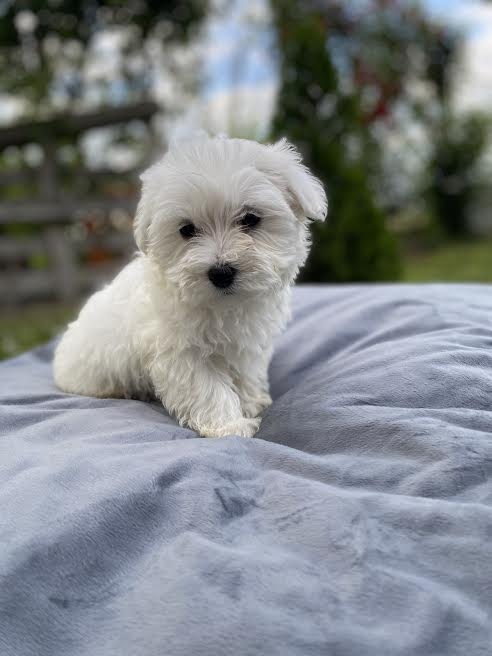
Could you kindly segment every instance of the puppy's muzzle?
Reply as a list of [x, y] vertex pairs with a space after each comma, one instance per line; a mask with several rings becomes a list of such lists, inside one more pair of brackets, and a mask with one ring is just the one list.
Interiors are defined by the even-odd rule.
[[226, 264], [221, 266], [216, 266], [209, 269], [208, 273], [208, 277], [211, 282], [215, 286], [219, 288], [226, 288], [230, 286], [233, 282], [237, 272], [235, 268]]

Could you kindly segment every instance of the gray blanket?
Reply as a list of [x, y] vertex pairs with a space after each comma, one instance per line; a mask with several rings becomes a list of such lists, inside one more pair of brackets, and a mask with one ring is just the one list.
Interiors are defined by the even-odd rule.
[[54, 388], [50, 366], [52, 344], [0, 365], [0, 655], [5, 656], [220, 656], [241, 655], [292, 656], [476, 655], [492, 653], [492, 287], [485, 286], [351, 286], [296, 289], [293, 322], [278, 342], [270, 374], [274, 400], [256, 439], [199, 439], [192, 431], [181, 428], [157, 404], [120, 400], [100, 400], [62, 394]]

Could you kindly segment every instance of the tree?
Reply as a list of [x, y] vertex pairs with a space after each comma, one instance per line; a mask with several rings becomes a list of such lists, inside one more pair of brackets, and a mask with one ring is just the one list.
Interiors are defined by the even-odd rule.
[[[416, 4], [394, 0], [368, 0], [363, 3], [346, 0], [305, 0], [271, 0], [277, 33], [281, 66], [281, 84], [273, 131], [275, 135], [286, 134], [297, 143], [309, 163], [325, 183], [331, 200], [331, 210], [326, 225], [313, 227], [315, 239], [311, 257], [304, 272], [304, 279], [329, 281], [388, 280], [399, 276], [399, 262], [396, 240], [388, 231], [381, 201], [385, 200], [384, 144], [377, 136], [379, 125], [390, 126], [394, 116], [404, 108], [408, 120], [429, 124], [429, 105], [438, 104], [448, 85], [456, 37], [428, 19]], [[383, 190], [378, 197], [375, 189]]]
[[310, 165], [325, 183], [330, 200], [330, 215], [326, 225], [314, 228], [314, 244], [309, 261], [303, 273], [303, 279], [311, 281], [339, 281], [384, 280], [398, 277], [399, 265], [395, 241], [385, 228], [384, 215], [376, 205], [369, 190], [367, 177], [360, 160], [361, 155], [370, 145], [365, 133], [360, 102], [354, 93], [341, 94], [339, 77], [326, 43], [326, 27], [324, 14], [316, 11], [306, 11], [297, 3], [277, 1], [274, 5], [282, 59], [282, 82], [274, 124], [274, 134], [286, 134], [299, 146]]
[[[22, 112], [34, 116], [45, 115], [56, 109], [71, 109], [79, 100], [87, 100], [88, 88], [103, 103], [110, 103], [121, 98], [135, 100], [150, 93], [158, 69], [169, 64], [169, 51], [162, 47], [185, 41], [203, 17], [207, 4], [198, 0], [133, 0], [123, 3], [116, 0], [58, 0], [52, 3], [41, 0], [20, 0], [7, 2], [4, 11], [0, 13], [0, 88], [4, 94], [14, 94], [22, 100]], [[110, 74], [105, 76], [102, 71], [106, 62], [94, 57], [95, 42], [102, 35], [111, 40], [114, 53]]]
[[469, 221], [470, 207], [478, 189], [477, 176], [477, 167], [487, 142], [488, 122], [482, 114], [472, 113], [459, 117], [450, 112], [443, 112], [436, 125], [436, 132], [424, 187], [430, 207], [439, 228], [445, 235], [454, 239], [471, 236], [472, 228]]

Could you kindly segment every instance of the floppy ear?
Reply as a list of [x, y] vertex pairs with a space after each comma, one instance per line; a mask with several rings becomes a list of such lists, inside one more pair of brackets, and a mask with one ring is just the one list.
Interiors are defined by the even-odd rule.
[[302, 157], [295, 147], [284, 138], [272, 145], [268, 146], [269, 157], [262, 161], [259, 168], [264, 171], [283, 192], [295, 214], [301, 218], [322, 221], [326, 218], [328, 207], [327, 197], [321, 182], [309, 170], [302, 162]]
[[144, 172], [140, 177], [142, 184], [141, 197], [137, 206], [136, 212], [133, 224], [134, 235], [136, 243], [140, 251], [145, 254], [147, 252], [148, 240], [148, 232], [151, 222], [151, 210], [149, 202], [149, 195], [146, 191], [147, 172]]

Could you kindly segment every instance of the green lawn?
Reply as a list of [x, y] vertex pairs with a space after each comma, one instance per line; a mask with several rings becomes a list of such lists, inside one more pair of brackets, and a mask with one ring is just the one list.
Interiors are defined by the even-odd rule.
[[[403, 280], [409, 282], [492, 282], [492, 240], [482, 240], [444, 245], [431, 251], [409, 255], [404, 258], [404, 267]], [[35, 305], [21, 310], [0, 311], [0, 359], [10, 357], [50, 339], [59, 332], [76, 313], [75, 306], [67, 306], [56, 304]]]
[[56, 304], [42, 304], [15, 310], [0, 310], [0, 359], [11, 357], [42, 343], [47, 341], [61, 331], [68, 321], [74, 317], [76, 310], [72, 307]]
[[428, 252], [407, 256], [404, 260], [404, 272], [403, 277], [405, 281], [414, 282], [492, 282], [492, 240], [482, 240], [478, 241], [461, 242], [444, 245]]

